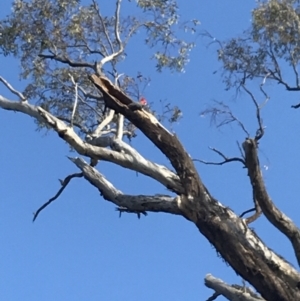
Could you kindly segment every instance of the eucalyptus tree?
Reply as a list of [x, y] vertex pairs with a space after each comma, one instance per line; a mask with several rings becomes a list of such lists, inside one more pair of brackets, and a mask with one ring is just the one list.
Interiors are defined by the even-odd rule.
[[[35, 213], [34, 218], [62, 193], [64, 189], [73, 178], [81, 177], [97, 188], [104, 199], [115, 204], [119, 212], [135, 213], [139, 216], [148, 212], [163, 212], [181, 216], [195, 225], [236, 273], [253, 286], [261, 296], [246, 287], [231, 286], [209, 275], [205, 278], [205, 284], [216, 291], [210, 300], [222, 295], [231, 300], [300, 300], [300, 276], [297, 270], [283, 258], [273, 251], [247, 226], [263, 213], [271, 223], [291, 240], [297, 258], [300, 263], [300, 241], [299, 228], [274, 205], [266, 189], [260, 168], [257, 149], [259, 140], [264, 136], [264, 128], [260, 114], [261, 108], [256, 99], [247, 86], [247, 82], [255, 78], [262, 79], [261, 91], [267, 99], [263, 84], [268, 80], [275, 80], [291, 91], [299, 88], [297, 68], [298, 60], [298, 5], [291, 1], [270, 1], [259, 3], [253, 14], [252, 28], [241, 37], [224, 42], [217, 41], [219, 46], [218, 55], [223, 64], [224, 80], [228, 88], [235, 87], [245, 90], [251, 98], [256, 108], [258, 125], [256, 134], [252, 136], [245, 130], [247, 138], [242, 144], [240, 157], [229, 158], [219, 151], [215, 150], [224, 160], [221, 164], [238, 161], [247, 169], [253, 192], [255, 211], [254, 216], [244, 219], [213, 197], [201, 179], [193, 160], [175, 134], [166, 128], [161, 121], [162, 117], [146, 107], [132, 109], [141, 97], [141, 87], [149, 80], [141, 73], [137, 76], [119, 73], [119, 66], [129, 55], [127, 46], [134, 35], [141, 34], [145, 36], [145, 42], [153, 52], [153, 57], [158, 71], [168, 68], [177, 72], [182, 72], [194, 43], [178, 37], [178, 29], [195, 32], [198, 20], [180, 23], [176, 1], [142, 0], [136, 2], [116, 0], [114, 16], [105, 16], [101, 9], [101, 1], [94, 0], [85, 6], [77, 0], [15, 0], [11, 15], [1, 21], [0, 49], [3, 56], [11, 55], [19, 59], [22, 67], [20, 77], [26, 81], [26, 88], [21, 92], [4, 78], [0, 76], [0, 81], [17, 97], [16, 101], [0, 96], [0, 107], [5, 110], [18, 111], [34, 118], [39, 128], [51, 129], [75, 151], [82, 156], [70, 158], [80, 171], [61, 180], [61, 190]], [[155, 180], [170, 190], [170, 195], [129, 195], [122, 192], [97, 169], [98, 160], [107, 161], [124, 168], [138, 172]], [[134, 138], [136, 129], [140, 130], [171, 163], [172, 169], [147, 159], [127, 142]], [[296, 86], [288, 84], [281, 73], [279, 64], [282, 59], [288, 62], [295, 74]], [[205, 112], [215, 115], [221, 113], [230, 118], [222, 124], [238, 120], [223, 104], [222, 108], [214, 108]], [[180, 108], [174, 107], [169, 110], [169, 119], [172, 123], [181, 117]], [[126, 15], [121, 13], [124, 7], [131, 7], [132, 14]]]

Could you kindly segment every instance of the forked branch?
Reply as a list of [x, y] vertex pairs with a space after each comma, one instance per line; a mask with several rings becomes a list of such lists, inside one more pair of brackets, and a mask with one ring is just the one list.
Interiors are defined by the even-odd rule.
[[[121, 54], [123, 53], [124, 49], [124, 45], [122, 42], [120, 35], [120, 15], [121, 1], [123, 0], [117, 0], [116, 3], [115, 17], [114, 32], [115, 38], [118, 45], [118, 50], [114, 50], [111, 54], [101, 59], [101, 60], [97, 66], [97, 71], [100, 76], [101, 73], [101, 68], [108, 62], [112, 61], [116, 58]], [[107, 32], [106, 31], [106, 36], [111, 45], [111, 49], [114, 49], [111, 42]]]
[[7, 99], [0, 95], [0, 107], [6, 110], [18, 111], [33, 117], [41, 122], [46, 122], [47, 125], [57, 132], [60, 137], [76, 150], [79, 154], [95, 159], [102, 160], [114, 163], [122, 167], [133, 170], [153, 178], [169, 189], [177, 193], [183, 193], [183, 188], [178, 176], [167, 168], [161, 165], [150, 162], [152, 161], [145, 160], [141, 163], [133, 160], [132, 156], [117, 151], [91, 145], [82, 140], [73, 129], [66, 125], [65, 123], [48, 112], [41, 107], [32, 105], [26, 102], [15, 102]]
[[212, 162], [206, 161], [199, 159], [193, 159], [193, 161], [199, 162], [208, 165], [221, 165], [232, 162], [239, 162], [243, 164], [243, 166], [245, 166], [245, 162], [244, 159], [237, 157], [232, 157], [230, 158], [226, 156], [220, 151], [214, 148], [210, 147], [208, 148], [212, 150], [212, 151], [216, 153], [224, 159], [223, 161], [219, 162]]

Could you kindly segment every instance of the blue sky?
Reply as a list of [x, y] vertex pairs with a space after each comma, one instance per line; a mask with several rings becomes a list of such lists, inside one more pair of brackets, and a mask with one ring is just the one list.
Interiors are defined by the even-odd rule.
[[[138, 220], [135, 215], [124, 214], [120, 219], [113, 205], [103, 200], [96, 189], [82, 179], [75, 179], [68, 187], [61, 197], [52, 204], [32, 224], [32, 213], [42, 204], [55, 194], [59, 187], [58, 179], [78, 171], [66, 156], [76, 156], [55, 133], [37, 132], [32, 118], [20, 114], [0, 110], [0, 163], [1, 169], [0, 180], [0, 300], [41, 300], [112, 300], [145, 300], [205, 300], [213, 293], [203, 285], [205, 274], [210, 273], [229, 283], [241, 283], [241, 279], [218, 257], [214, 249], [191, 223], [181, 217], [152, 213]], [[143, 54], [150, 52], [136, 40], [129, 45], [128, 60], [122, 66], [125, 72], [134, 74], [139, 70], [152, 77], [151, 84], [145, 92], [147, 99], [155, 104], [164, 99], [182, 108], [183, 118], [174, 129], [193, 158], [220, 160], [207, 149], [211, 146], [218, 148], [230, 156], [238, 156], [236, 141], [242, 142], [246, 136], [234, 126], [218, 130], [210, 126], [208, 118], [200, 118], [199, 113], [212, 99], [226, 101], [254, 134], [256, 129], [254, 107], [244, 94], [234, 100], [234, 91], [226, 92], [220, 76], [220, 66], [213, 46], [206, 48], [207, 40], [198, 36], [196, 46], [191, 55], [191, 60], [184, 74], [156, 73], [153, 61]], [[263, 121], [267, 128], [259, 150], [261, 163], [269, 168], [263, 172], [270, 195], [277, 206], [299, 224], [299, 142], [299, 111], [290, 109], [290, 105], [297, 103], [297, 95], [289, 94], [275, 84], [267, 84], [272, 99], [263, 110]], [[198, 18], [201, 22], [200, 30], [207, 30], [221, 40], [234, 36], [250, 26], [251, 11], [256, 1], [191, 1], [187, 6], [186, 1], [180, 0], [179, 5], [182, 18]], [[252, 207], [251, 188], [245, 171], [237, 162], [221, 167], [205, 166], [198, 163], [197, 167], [206, 186], [219, 201], [231, 208], [238, 214]], [[101, 171], [118, 188], [126, 193], [137, 194], [168, 193], [165, 189], [150, 179], [113, 165], [100, 162]], [[291, 244], [262, 217], [251, 225], [257, 233], [269, 246], [296, 266]], [[21, 90], [24, 85], [19, 80], [18, 74], [20, 69], [17, 61], [11, 58], [0, 58], [1, 69], [0, 74]], [[146, 157], [159, 163], [169, 165], [165, 157], [140, 135], [132, 144]], [[0, 17], [10, 13], [11, 1], [2, 0]], [[4, 87], [0, 85], [0, 94], [15, 99]]]

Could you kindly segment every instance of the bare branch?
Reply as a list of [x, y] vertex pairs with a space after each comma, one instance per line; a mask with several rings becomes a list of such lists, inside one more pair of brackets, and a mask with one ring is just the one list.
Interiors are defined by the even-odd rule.
[[192, 160], [198, 162], [208, 165], [221, 165], [232, 162], [236, 162], [236, 161], [240, 162], [244, 164], [242, 159], [238, 158], [229, 158], [221, 162], [212, 162], [206, 161], [199, 159], [194, 159]]
[[14, 94], [18, 96], [20, 100], [25, 102], [26, 101], [27, 101], [24, 95], [20, 92], [13, 88], [11, 84], [5, 80], [1, 75], [0, 77], [0, 81]]
[[70, 77], [73, 84], [74, 84], [75, 94], [74, 104], [71, 116], [70, 125], [72, 127], [73, 127], [73, 123], [76, 110], [78, 102], [78, 85], [75, 81], [72, 75], [69, 74]]
[[242, 150], [242, 148], [239, 142], [237, 140], [236, 143], [240, 152], [241, 157], [244, 159], [245, 159], [244, 154]]
[[123, 47], [122, 42], [120, 36], [120, 31], [119, 27], [120, 23], [120, 13], [121, 1], [123, 0], [117, 0], [116, 8], [115, 13], [115, 35], [120, 51]]
[[[97, 15], [101, 23], [105, 36], [110, 47], [111, 52], [114, 53], [114, 49], [113, 44], [109, 36], [109, 34], [107, 30], [107, 28], [104, 22], [102, 15], [101, 16], [99, 6], [95, 0], [93, 0], [93, 6], [97, 13]], [[108, 52], [106, 48], [105, 47], [106, 56], [108, 56]]]
[[94, 64], [91, 64], [87, 62], [75, 62], [65, 56], [64, 57], [58, 56], [60, 55], [39, 54], [39, 57], [46, 59], [52, 59], [59, 62], [66, 64], [72, 67], [87, 68], [91, 68], [95, 72], [97, 71]]
[[122, 167], [130, 169], [151, 177], [156, 180], [169, 189], [177, 193], [182, 193], [183, 191], [182, 185], [177, 175], [164, 166], [153, 163], [144, 159], [146, 161], [139, 162], [133, 159], [131, 155], [121, 153], [121, 152], [106, 149], [92, 145], [83, 141], [76, 133], [73, 129], [69, 127], [63, 122], [42, 108], [41, 107], [32, 105], [26, 102], [14, 102], [5, 98], [0, 95], [0, 107], [6, 110], [19, 111], [37, 119], [42, 122], [46, 122], [48, 126], [54, 129], [58, 133], [59, 137], [66, 141], [71, 146], [80, 154], [87, 157], [112, 162]]
[[84, 178], [90, 182], [94, 186], [99, 190], [104, 199], [113, 203], [122, 208], [127, 208], [131, 212], [142, 213], [146, 211], [171, 213], [172, 214], [181, 215], [181, 212], [178, 206], [178, 204], [180, 197], [173, 197], [166, 195], [156, 195], [152, 196], [140, 195], [135, 196], [131, 195], [127, 195], [123, 194], [120, 190], [116, 189], [111, 182], [110, 182], [100, 173], [86, 162], [80, 158], [70, 158], [71, 161], [83, 172]]
[[267, 94], [263, 88], [263, 87], [265, 84], [266, 80], [270, 75], [270, 73], [268, 73], [264, 78], [261, 84], [260, 85], [260, 90], [265, 97], [265, 101], [259, 106], [260, 110], [266, 105], [270, 98]]
[[[253, 102], [256, 108], [256, 116], [259, 127], [259, 128], [257, 131], [255, 138], [256, 141], [260, 140], [263, 137], [264, 133], [264, 128], [262, 123], [262, 119], [260, 113], [260, 108], [256, 99], [253, 94], [250, 90], [246, 88], [245, 84], [241, 84], [241, 86], [246, 92], [249, 95]], [[262, 86], [260, 87], [264, 94], [264, 92], [262, 89]]]
[[241, 212], [243, 213], [238, 216], [241, 217], [241, 218], [248, 213], [255, 211], [256, 211], [256, 208], [252, 208], [247, 210], [243, 212]]
[[225, 297], [229, 300], [234, 301], [265, 301], [265, 299], [264, 299], [258, 295], [251, 289], [246, 287], [235, 285], [230, 285], [226, 283], [220, 279], [216, 278], [209, 274], [205, 276], [205, 284], [207, 287], [212, 289], [216, 291], [216, 293], [220, 294]]
[[220, 151], [214, 148], [210, 147], [209, 148], [209, 149], [215, 152], [219, 155], [224, 159], [224, 161], [218, 162], [210, 162], [199, 159], [193, 159], [193, 161], [194, 161], [209, 165], [221, 165], [232, 162], [241, 162], [245, 167], [245, 161], [242, 159], [237, 157], [229, 158], [226, 156]]
[[280, 66], [273, 51], [272, 46], [273, 48], [272, 43], [270, 43], [269, 50], [268, 54], [273, 62], [273, 63], [275, 67], [275, 72], [269, 69], [268, 68], [268, 73], [270, 73], [271, 74], [273, 79], [277, 81], [284, 86], [285, 86], [286, 90], [291, 91], [299, 91], [300, 89], [299, 82], [299, 78], [297, 69], [296, 65], [297, 65], [293, 58], [292, 54], [289, 55], [291, 55], [292, 65], [293, 70], [295, 74], [296, 80], [296, 87], [291, 87], [288, 83], [284, 81], [282, 76]]
[[115, 115], [115, 111], [114, 110], [110, 110], [109, 113], [97, 127], [94, 131], [91, 136], [96, 137], [97, 137], [101, 136], [101, 132], [103, 129], [104, 128], [109, 124], [110, 124], [113, 119]]
[[210, 297], [205, 301], [212, 301], [216, 300], [220, 295], [221, 297], [221, 294], [215, 292], [215, 293]]
[[55, 195], [55, 196], [50, 199], [45, 203], [34, 213], [33, 222], [34, 222], [42, 210], [44, 209], [60, 196], [60, 195], [64, 190], [72, 179], [75, 178], [83, 177], [83, 173], [82, 172], [78, 173], [72, 174], [68, 176], [63, 180], [60, 180], [60, 182], [62, 186], [59, 190]]
[[292, 105], [291, 107], [296, 109], [300, 107], [300, 103], [296, 105]]
[[117, 131], [116, 138], [118, 139], [122, 139], [124, 132], [124, 116], [122, 114], [118, 114], [117, 127]]
[[272, 224], [288, 238], [291, 242], [293, 246], [296, 258], [300, 266], [300, 230], [294, 223], [294, 222], [275, 206], [267, 192], [262, 176], [261, 169], [260, 171], [259, 161], [257, 153], [257, 141], [254, 139], [246, 139], [243, 144], [243, 148], [245, 153], [246, 159], [246, 165], [250, 179], [252, 187], [253, 187], [254, 197], [257, 201], [262, 211], [271, 224]]
[[121, 40], [120, 35], [119, 23], [120, 19], [120, 13], [121, 1], [123, 0], [117, 0], [115, 14], [115, 37], [119, 47], [119, 50], [115, 51], [101, 60], [97, 67], [98, 73], [99, 76], [101, 74], [100, 69], [108, 62], [113, 60], [121, 54], [124, 50], [124, 46]]

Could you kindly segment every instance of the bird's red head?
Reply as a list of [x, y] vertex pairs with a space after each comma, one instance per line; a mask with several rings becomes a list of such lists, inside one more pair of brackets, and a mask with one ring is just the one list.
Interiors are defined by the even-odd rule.
[[139, 102], [143, 105], [147, 105], [147, 100], [143, 97], [142, 97]]

